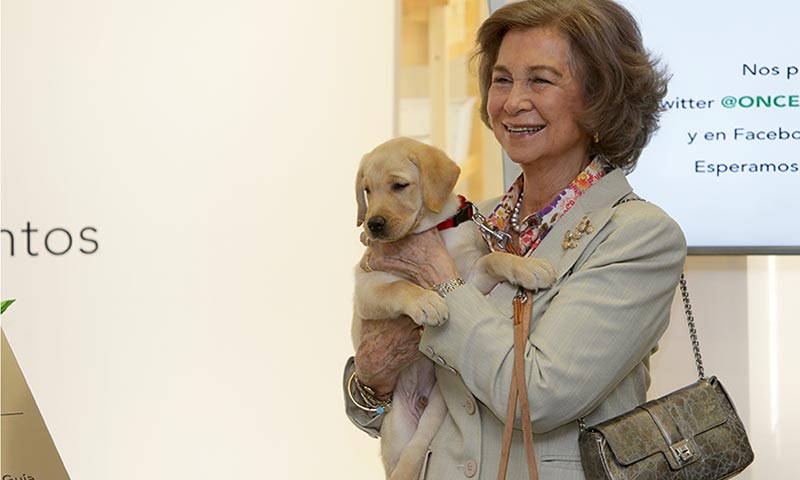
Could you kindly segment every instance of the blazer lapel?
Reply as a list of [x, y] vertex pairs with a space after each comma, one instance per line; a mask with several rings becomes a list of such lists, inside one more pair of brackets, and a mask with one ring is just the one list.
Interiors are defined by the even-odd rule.
[[[593, 236], [606, 225], [613, 215], [613, 206], [622, 198], [632, 192], [632, 189], [621, 169], [615, 169], [599, 180], [581, 196], [567, 213], [556, 222], [539, 245], [532, 253], [532, 257], [548, 259], [553, 265], [559, 278], [566, 274], [591, 242]], [[578, 227], [584, 217], [588, 217], [590, 224], [594, 229], [593, 234], [585, 234], [575, 242], [576, 248], [564, 248], [562, 244], [568, 231], [573, 231]]]
[[[570, 271], [577, 260], [590, 244], [593, 238], [608, 222], [612, 218], [614, 211], [613, 206], [633, 190], [620, 169], [615, 169], [596, 182], [583, 194], [563, 217], [557, 220], [546, 236], [532, 253], [530, 257], [547, 259], [552, 263], [556, 271], [556, 280], [560, 279]], [[562, 244], [566, 232], [577, 227], [584, 216], [588, 217], [595, 232], [578, 239], [576, 248], [563, 249]], [[517, 291], [516, 287], [507, 283], [501, 283], [488, 294], [497, 298], [495, 303], [508, 311], [509, 316], [512, 310], [512, 300]], [[550, 290], [544, 287], [534, 294], [534, 302]]]

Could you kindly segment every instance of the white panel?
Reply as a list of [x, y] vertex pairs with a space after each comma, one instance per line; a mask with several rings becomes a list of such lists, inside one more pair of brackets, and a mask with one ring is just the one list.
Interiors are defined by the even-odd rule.
[[[376, 442], [352, 427], [344, 414], [339, 377], [350, 346], [352, 271], [360, 253], [352, 184], [359, 158], [393, 132], [395, 3], [371, 1], [125, 0], [4, 0], [2, 16], [2, 226], [16, 236], [13, 257], [4, 233], [2, 259], [3, 297], [19, 299], [2, 322], [69, 472], [75, 480], [266, 478], [373, 478], [380, 469]], [[70, 232], [75, 243], [61, 256], [47, 252], [46, 233], [59, 226]], [[50, 250], [67, 250], [67, 235], [60, 231], [50, 236]], [[98, 251], [80, 238], [80, 232], [91, 225]], [[24, 233], [28, 221], [37, 232]]]
[[750, 411], [751, 422], [749, 432], [753, 442], [756, 460], [751, 470], [753, 478], [793, 478], [797, 473], [795, 454], [800, 451], [800, 434], [796, 428], [800, 423], [800, 415], [796, 409], [800, 401], [800, 377], [797, 373], [797, 366], [800, 362], [800, 351], [797, 346], [800, 330], [797, 320], [800, 309], [800, 257], [769, 257], [749, 257], [748, 262], [749, 341]]

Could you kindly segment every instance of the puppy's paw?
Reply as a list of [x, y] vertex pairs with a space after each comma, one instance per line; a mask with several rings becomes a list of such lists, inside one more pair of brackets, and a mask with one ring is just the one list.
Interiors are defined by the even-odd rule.
[[433, 291], [429, 290], [421, 290], [418, 296], [414, 300], [405, 313], [418, 325], [431, 326], [439, 326], [446, 322], [448, 317], [448, 310], [446, 302], [440, 295]]
[[550, 262], [546, 260], [533, 258], [517, 258], [511, 265], [509, 282], [529, 290], [536, 291], [541, 288], [545, 288], [549, 287], [555, 282], [556, 276], [556, 271]]
[[504, 281], [533, 291], [551, 286], [555, 281], [557, 273], [549, 261], [541, 259], [520, 257], [503, 252], [494, 252], [481, 258], [476, 264], [476, 269], [479, 273], [476, 277], [484, 283], [484, 287], [489, 286], [488, 277], [498, 281]]

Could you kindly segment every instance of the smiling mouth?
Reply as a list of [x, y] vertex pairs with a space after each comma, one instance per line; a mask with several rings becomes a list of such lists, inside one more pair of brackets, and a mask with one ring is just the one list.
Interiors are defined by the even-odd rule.
[[509, 125], [504, 125], [507, 131], [513, 134], [529, 134], [536, 133], [540, 131], [546, 127], [542, 126], [518, 127], [514, 127]]

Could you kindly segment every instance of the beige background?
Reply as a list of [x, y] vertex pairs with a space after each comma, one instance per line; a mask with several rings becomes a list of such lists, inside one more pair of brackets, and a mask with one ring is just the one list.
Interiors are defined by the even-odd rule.
[[[373, 478], [380, 469], [376, 443], [353, 428], [343, 414], [340, 379], [346, 356], [350, 354], [351, 270], [361, 251], [354, 219], [353, 180], [360, 155], [393, 134], [394, 2], [375, 1], [119, 0], [4, 0], [2, 4], [2, 227], [15, 233], [15, 255], [11, 258], [3, 235], [2, 296], [18, 300], [3, 316], [3, 326], [73, 480], [264, 478]], [[43, 243], [48, 230], [63, 227], [75, 237], [71, 251], [58, 257], [47, 253]], [[79, 233], [87, 225], [97, 229], [98, 252], [82, 255]], [[40, 231], [32, 234], [34, 256], [27, 255], [24, 229], [28, 220]], [[55, 251], [66, 249], [66, 235], [57, 232], [49, 239]]]

